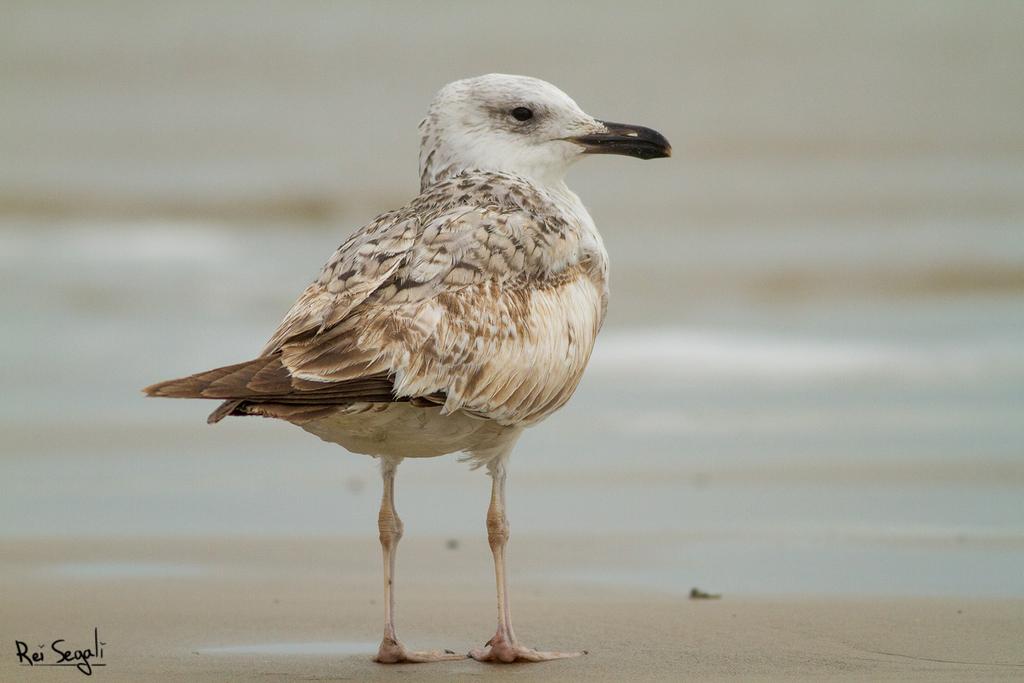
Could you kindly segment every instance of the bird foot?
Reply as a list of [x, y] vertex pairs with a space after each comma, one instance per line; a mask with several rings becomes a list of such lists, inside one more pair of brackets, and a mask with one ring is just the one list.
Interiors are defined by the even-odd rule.
[[407, 663], [418, 663], [465, 659], [466, 655], [458, 654], [450, 650], [418, 651], [410, 651], [399, 641], [385, 637], [382, 641], [374, 661], [384, 664]]
[[587, 654], [587, 651], [573, 652], [540, 651], [523, 646], [514, 641], [510, 641], [503, 636], [499, 634], [486, 643], [485, 647], [472, 650], [468, 655], [479, 662], [493, 662], [510, 663], [519, 661], [526, 662], [537, 662], [576, 657]]

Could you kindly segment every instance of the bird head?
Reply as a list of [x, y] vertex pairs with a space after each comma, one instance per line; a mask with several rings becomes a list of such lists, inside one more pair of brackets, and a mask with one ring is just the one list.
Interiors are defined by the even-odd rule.
[[568, 95], [549, 83], [530, 77], [499, 74], [490, 74], [449, 83], [438, 92], [421, 124], [420, 174], [422, 187], [467, 170], [499, 171], [524, 176], [542, 185], [561, 182], [570, 165], [586, 154], [618, 154], [647, 159], [671, 156], [671, 146], [664, 136], [649, 128], [599, 120], [584, 112]]

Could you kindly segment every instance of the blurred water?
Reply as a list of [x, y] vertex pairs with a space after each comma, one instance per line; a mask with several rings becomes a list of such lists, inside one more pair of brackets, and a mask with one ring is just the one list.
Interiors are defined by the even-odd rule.
[[[684, 591], [694, 583], [716, 591], [1024, 595], [1024, 141], [1021, 131], [1024, 6], [1019, 3], [792, 3], [597, 3], [583, 16], [573, 6], [525, 2], [512, 14], [500, 6], [230, 3], [7, 3], [0, 27], [0, 84], [4, 93], [0, 150], [0, 537], [47, 536], [376, 534], [376, 465], [278, 423], [246, 418], [206, 427], [206, 403], [141, 400], [144, 384], [251, 357], [345, 233], [415, 192], [416, 122], [435, 88], [452, 78], [494, 70], [535, 74], [561, 85], [594, 114], [656, 126], [672, 138], [678, 157], [658, 164], [605, 158], [581, 165], [570, 178], [603, 231], [612, 261], [612, 308], [588, 374], [569, 407], [524, 437], [512, 463], [511, 506], [516, 535], [640, 540], [603, 571], [564, 559], [550, 570], [557, 576]], [[481, 474], [445, 458], [403, 464], [398, 485], [407, 534], [479, 536], [489, 488]]]
[[[781, 297], [752, 309], [738, 302], [676, 311], [665, 296], [662, 325], [611, 324], [603, 333], [587, 376], [571, 406], [525, 436], [513, 462], [512, 504], [517, 534], [660, 535], [672, 547], [636, 565], [556, 571], [557, 576], [684, 590], [698, 582], [737, 592], [862, 592], [904, 594], [1024, 594], [1019, 568], [1024, 560], [1024, 421], [1024, 295], [999, 290], [993, 293], [912, 293], [886, 299], [854, 294]], [[4, 432], [4, 494], [0, 500], [0, 535], [373, 534], [378, 481], [371, 460], [319, 442], [286, 425], [252, 418], [205, 426], [206, 403], [143, 400], [137, 390], [148, 382], [250, 357], [340, 236], [320, 228], [234, 227], [207, 224], [31, 226], [14, 220], [2, 232], [4, 316], [14, 333], [4, 337], [0, 428]], [[399, 489], [410, 534], [478, 535], [488, 489], [482, 476], [447, 458], [404, 464]], [[708, 271], [734, 264], [731, 254], [688, 235], [689, 258]], [[700, 272], [674, 271], [675, 292], [701, 291]], [[611, 305], [635, 309], [653, 305], [628, 290]], [[628, 251], [613, 261], [613, 273], [642, 265]], [[671, 245], [680, 236], [668, 228], [652, 231], [652, 239]], [[753, 577], [746, 568], [752, 560], [763, 569]]]

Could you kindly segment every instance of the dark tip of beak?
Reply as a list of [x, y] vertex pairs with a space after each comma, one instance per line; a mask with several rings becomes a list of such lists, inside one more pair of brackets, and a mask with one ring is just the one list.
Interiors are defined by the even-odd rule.
[[603, 121], [599, 121], [606, 127], [606, 132], [595, 133], [569, 138], [568, 140], [583, 147], [587, 154], [614, 154], [630, 156], [642, 159], [666, 158], [671, 156], [671, 144], [661, 133], [647, 127]]

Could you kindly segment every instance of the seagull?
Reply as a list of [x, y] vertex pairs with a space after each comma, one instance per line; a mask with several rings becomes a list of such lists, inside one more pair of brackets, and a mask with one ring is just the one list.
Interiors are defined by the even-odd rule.
[[490, 662], [541, 661], [578, 656], [583, 652], [540, 651], [521, 645], [512, 627], [505, 558], [510, 532], [505, 508], [508, 458], [523, 430], [544, 420], [568, 401], [581, 379], [607, 311], [608, 253], [589, 213], [563, 180], [569, 167], [584, 156], [614, 153], [648, 160], [672, 155], [668, 139], [652, 129], [594, 119], [557, 87], [533, 77], [491, 74], [451, 82], [436, 94], [420, 127], [420, 194], [402, 208], [386, 212], [353, 233], [331, 256], [317, 278], [298, 298], [257, 358], [146, 387], [148, 396], [222, 400], [208, 420], [212, 424], [227, 416], [261, 416], [290, 422], [328, 442], [380, 459], [384, 487], [377, 521], [383, 557], [385, 624], [376, 662], [424, 662], [466, 658], [449, 651], [411, 651], [396, 637], [394, 590], [396, 550], [404, 528], [395, 507], [395, 473], [403, 459], [461, 453], [475, 467], [485, 467], [492, 480], [486, 527], [495, 567], [498, 622], [495, 636], [467, 656]]

